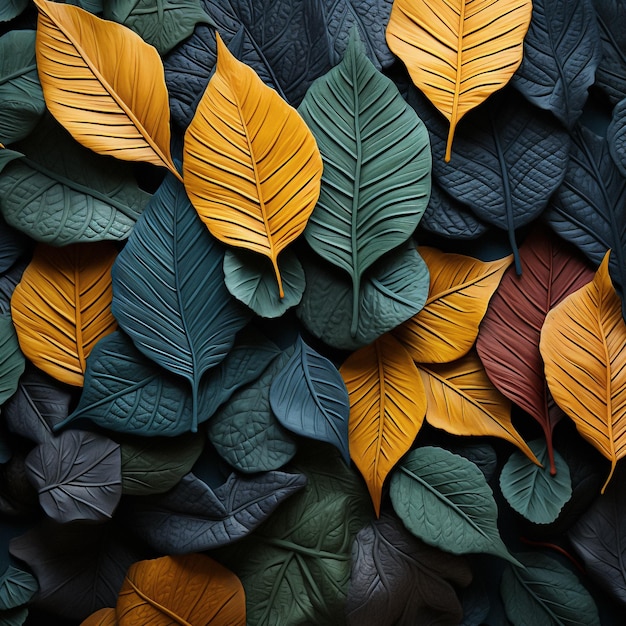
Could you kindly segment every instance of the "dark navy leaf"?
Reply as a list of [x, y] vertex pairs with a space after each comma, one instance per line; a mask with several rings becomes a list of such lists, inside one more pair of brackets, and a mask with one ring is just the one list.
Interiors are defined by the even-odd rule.
[[614, 107], [611, 121], [607, 129], [607, 139], [611, 155], [622, 176], [626, 177], [626, 97]]
[[626, 97], [626, 5], [620, 0], [592, 0], [596, 13], [602, 45], [602, 56], [601, 61], [596, 71], [596, 86], [600, 87], [609, 97], [610, 101], [614, 104]]
[[20, 260], [15, 263], [6, 271], [0, 275], [0, 314], [9, 314], [11, 309], [10, 305], [11, 297], [16, 286], [20, 281], [27, 264], [27, 260]]

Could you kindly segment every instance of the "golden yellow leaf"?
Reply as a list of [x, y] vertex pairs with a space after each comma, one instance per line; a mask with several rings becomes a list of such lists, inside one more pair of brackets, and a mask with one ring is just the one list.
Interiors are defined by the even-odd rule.
[[36, 56], [39, 75], [47, 108], [78, 142], [98, 153], [132, 161], [144, 161], [167, 168], [180, 179], [170, 154], [169, 104], [162, 62], [156, 50], [125, 26], [99, 18], [77, 7], [43, 0], [34, 0], [39, 12], [36, 42]]
[[245, 594], [243, 587], [238, 577], [216, 561], [202, 554], [189, 554], [180, 556], [166, 556], [151, 560], [139, 561], [129, 568], [119, 593], [116, 611], [119, 626], [135, 626], [181, 624], [193, 626], [246, 626]]
[[279, 253], [302, 232], [319, 196], [322, 162], [314, 137], [296, 110], [287, 104], [277, 93], [262, 82], [253, 70], [233, 57], [217, 35], [218, 54], [216, 71], [209, 83], [185, 136], [183, 169], [185, 186], [190, 199], [201, 218], [215, 237], [229, 245], [243, 247], [268, 257], [272, 262], [277, 279], [281, 298], [284, 294], [277, 259]]
[[21, 350], [36, 366], [61, 381], [76, 386], [82, 386], [87, 356], [100, 338], [113, 331], [118, 326], [111, 312], [112, 291], [110, 271], [117, 254], [115, 246], [110, 241], [84, 244], [76, 244], [59, 248], [39, 244], [30, 263], [27, 267], [14, 291], [11, 301], [12, 318], [16, 329]]
[[626, 325], [623, 320], [621, 302], [612, 284], [608, 270], [609, 253], [607, 253], [592, 281], [563, 300], [547, 314], [541, 333], [540, 350], [544, 361], [547, 383], [556, 402], [575, 423], [580, 434], [611, 461], [611, 471], [603, 490], [609, 482], [617, 463], [626, 453]]
[[397, 462], [410, 448], [422, 425], [426, 406], [426, 400], [419, 373], [410, 355], [391, 335], [385, 334], [373, 343], [355, 352], [342, 364], [340, 371], [348, 391], [350, 402], [349, 433], [350, 456], [366, 481], [377, 515], [380, 511], [383, 484], [387, 475]]
[[445, 160], [450, 161], [452, 140], [456, 126], [465, 113], [480, 104], [490, 95], [508, 82], [520, 64], [523, 56], [523, 41], [529, 26], [532, 10], [532, 0], [394, 0], [393, 6], [386, 33], [387, 42], [391, 50], [400, 57], [405, 64], [414, 83], [449, 121], [450, 125]]
[[539, 464], [535, 456], [521, 436], [514, 427], [511, 420], [511, 402], [496, 389], [489, 379], [477, 354], [473, 350], [465, 356], [451, 363], [426, 365], [418, 364], [418, 368], [423, 381], [427, 400], [426, 419], [429, 424], [454, 435], [471, 436], [493, 436], [505, 439], [518, 447], [534, 462]]
[[117, 621], [115, 609], [111, 608], [103, 608], [90, 615], [89, 617], [82, 621], [80, 626], [117, 626], [118, 622]]
[[446, 363], [459, 358], [466, 354], [475, 343], [480, 323], [485, 314], [489, 301], [499, 284], [503, 274], [512, 261], [512, 255], [489, 263], [468, 256], [442, 252], [432, 248], [420, 247], [419, 252], [426, 262], [430, 273], [430, 282], [428, 299], [422, 310], [394, 330], [393, 334], [408, 351], [417, 363]]

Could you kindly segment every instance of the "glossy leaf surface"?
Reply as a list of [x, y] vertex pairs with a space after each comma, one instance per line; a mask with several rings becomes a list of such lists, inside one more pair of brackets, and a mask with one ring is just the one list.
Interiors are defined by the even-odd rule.
[[0, 316], [0, 405], [10, 398], [17, 390], [20, 377], [24, 371], [25, 367], [25, 359], [20, 347], [18, 339], [10, 313], [2, 313]]
[[626, 47], [626, 7], [618, 0], [592, 0], [596, 12], [603, 52], [601, 61], [596, 71], [596, 77], [595, 84], [601, 88], [609, 97], [610, 101], [614, 104], [626, 97], [626, 81], [625, 77], [626, 61], [624, 54]]
[[4, 611], [12, 609], [28, 603], [38, 589], [37, 581], [31, 573], [17, 567], [10, 565], [5, 571], [0, 578], [0, 610]]

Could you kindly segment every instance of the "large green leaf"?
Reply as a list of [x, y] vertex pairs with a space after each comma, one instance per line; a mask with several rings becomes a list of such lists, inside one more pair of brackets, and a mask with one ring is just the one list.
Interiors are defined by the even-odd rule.
[[0, 4], [0, 22], [11, 20], [20, 14], [25, 9], [29, 2], [29, 0], [3, 0]]
[[497, 525], [497, 507], [491, 490], [482, 472], [471, 461], [438, 447], [427, 446], [411, 450], [393, 472], [390, 487], [391, 501], [396, 512], [405, 525], [413, 534], [427, 543], [456, 554], [479, 552], [491, 553], [516, 563], [499, 536]]
[[45, 103], [37, 72], [35, 54], [35, 30], [14, 30], [0, 37], [0, 143], [8, 144], [22, 139], [32, 131], [45, 110]]
[[595, 602], [576, 575], [557, 561], [544, 554], [531, 552], [515, 555], [524, 567], [507, 566], [502, 576], [500, 590], [507, 616], [514, 625], [550, 626], [599, 626], [601, 622]]
[[29, 137], [15, 146], [26, 158], [17, 158], [0, 170], [0, 208], [7, 222], [37, 240], [56, 245], [102, 240], [122, 240], [128, 236], [150, 196], [139, 188], [132, 174], [132, 166], [109, 157], [102, 157], [81, 146], [56, 122], [49, 115], [40, 123]]
[[165, 180], [147, 207], [112, 269], [113, 291], [112, 310], [122, 329], [127, 332], [139, 350], [169, 371], [185, 378], [191, 384], [193, 405], [192, 431], [197, 427], [200, 383], [204, 374], [219, 364], [231, 349], [237, 332], [248, 322], [250, 315], [244, 307], [234, 300], [225, 287], [222, 268], [224, 252], [203, 224], [188, 199], [182, 184], [170, 175]]
[[25, 604], [29, 601], [38, 589], [37, 581], [31, 573], [10, 564], [0, 578], [0, 611], [3, 611], [15, 608]]
[[15, 393], [18, 387], [19, 379], [25, 368], [25, 359], [20, 349], [17, 335], [11, 317], [9, 313], [4, 313], [0, 315], [0, 405]]
[[305, 238], [317, 253], [347, 273], [353, 285], [351, 335], [356, 336], [359, 324], [361, 282], [365, 271], [385, 253], [405, 242], [413, 233], [426, 207], [430, 190], [431, 159], [426, 128], [389, 79], [378, 72], [366, 56], [357, 34], [354, 30], [342, 63], [312, 84], [299, 108], [300, 112], [316, 139], [324, 164], [320, 197], [305, 230]]

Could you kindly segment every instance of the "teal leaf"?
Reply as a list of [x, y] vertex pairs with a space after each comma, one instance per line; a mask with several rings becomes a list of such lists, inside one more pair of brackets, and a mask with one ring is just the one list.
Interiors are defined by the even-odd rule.
[[20, 349], [16, 332], [9, 312], [0, 314], [0, 315], [0, 405], [2, 404], [16, 392], [20, 377], [24, 371], [26, 361]]
[[20, 607], [0, 613], [0, 626], [23, 626], [25, 623], [29, 615], [29, 611], [27, 607]]
[[0, 175], [0, 208], [7, 223], [36, 240], [59, 246], [73, 243], [103, 240], [123, 240], [129, 235], [150, 196], [139, 188], [132, 174], [132, 165], [112, 158], [100, 156], [81, 146], [50, 116], [42, 121], [28, 138], [15, 146], [26, 156], [7, 164]]
[[294, 252], [288, 248], [282, 251], [278, 261], [284, 293], [284, 297], [280, 297], [274, 269], [269, 259], [247, 250], [230, 248], [225, 252], [224, 265], [225, 284], [231, 294], [261, 317], [270, 318], [279, 317], [289, 309], [299, 303], [305, 288], [305, 277], [303, 268]]
[[441, 448], [428, 446], [415, 449], [408, 453], [392, 473], [390, 492], [393, 508], [404, 524], [413, 534], [427, 543], [456, 554], [479, 552], [490, 553], [516, 563], [500, 537], [497, 525], [497, 507], [491, 490], [482, 472], [470, 461]]
[[427, 265], [417, 251], [413, 242], [408, 243], [384, 255], [363, 276], [359, 293], [359, 311], [356, 335], [351, 334], [353, 315], [353, 287], [347, 275], [339, 274], [332, 265], [310, 254], [303, 258], [306, 280], [306, 289], [296, 313], [308, 331], [329, 345], [340, 349], [354, 350], [374, 342], [379, 337], [402, 323], [420, 311], [426, 302], [429, 286], [429, 273]]
[[113, 295], [112, 310], [121, 327], [131, 338], [138, 349], [165, 369], [184, 378], [191, 384], [193, 407], [192, 431], [197, 428], [200, 382], [205, 373], [219, 364], [232, 348], [236, 334], [249, 320], [250, 314], [230, 294], [225, 287], [222, 267], [224, 252], [201, 221], [186, 195], [183, 185], [169, 174], [142, 215], [126, 245], [117, 258], [112, 270]]
[[626, 97], [614, 107], [611, 121], [607, 129], [607, 140], [610, 153], [615, 163], [623, 177], [626, 177]]
[[278, 421], [287, 429], [299, 435], [332, 444], [340, 451], [347, 465], [351, 464], [348, 441], [348, 423], [350, 411], [350, 403], [347, 390], [338, 369], [327, 359], [314, 350], [299, 337], [294, 353], [271, 383], [269, 399], [271, 408]]
[[0, 143], [9, 144], [26, 137], [34, 128], [46, 109], [41, 86], [38, 78], [35, 55], [35, 30], [13, 30], [0, 37]]
[[532, 522], [539, 524], [547, 524], [553, 522], [558, 516], [564, 505], [571, 498], [572, 488], [569, 467], [558, 452], [554, 451], [554, 461], [557, 475], [551, 476], [550, 471], [550, 464], [546, 442], [542, 439], [527, 442], [529, 446], [543, 467], [534, 464], [521, 452], [513, 452], [503, 467], [500, 476], [500, 485], [503, 495], [512, 508]]
[[601, 626], [600, 618], [594, 600], [575, 574], [555, 560], [544, 554], [530, 552], [515, 555], [524, 567], [507, 565], [502, 576], [500, 590], [508, 619], [514, 624], [531, 624], [535, 626]]
[[377, 70], [366, 56], [357, 34], [354, 30], [343, 61], [311, 86], [298, 110], [316, 139], [323, 161], [324, 168], [319, 199], [305, 230], [306, 240], [319, 255], [347, 273], [352, 283], [352, 311], [351, 336], [357, 336], [360, 312], [359, 300], [363, 275], [383, 254], [407, 241], [414, 231], [427, 205], [430, 191], [431, 156], [427, 130], [415, 113], [404, 101], [394, 84]]
[[29, 3], [29, 0], [3, 0], [0, 4], [0, 22], [11, 20], [19, 15], [26, 8]]
[[201, 0], [107, 0], [104, 7], [103, 17], [124, 25], [138, 34], [148, 43], [154, 46], [162, 56], [166, 54], [179, 43], [194, 33], [195, 24], [202, 23], [215, 26], [212, 20], [202, 8]]
[[32, 574], [22, 569], [10, 565], [0, 578], [0, 610], [4, 611], [19, 607], [29, 602], [38, 589], [37, 581]]
[[236, 391], [225, 405], [210, 420], [207, 431], [209, 438], [222, 458], [239, 471], [249, 473], [279, 469], [293, 458], [297, 449], [296, 443], [293, 438], [280, 424], [272, 412], [269, 399], [271, 383], [289, 360], [293, 352], [293, 348], [284, 351], [272, 361], [258, 379]]

